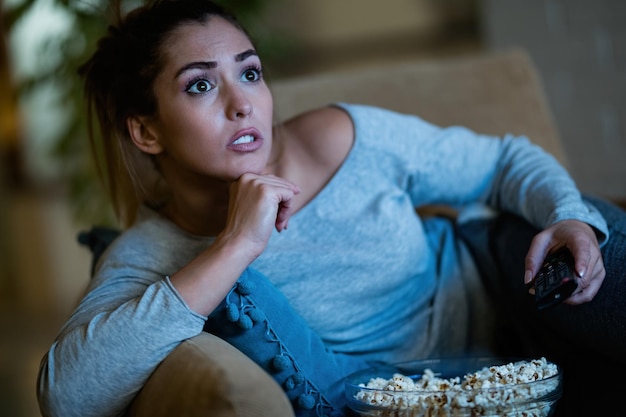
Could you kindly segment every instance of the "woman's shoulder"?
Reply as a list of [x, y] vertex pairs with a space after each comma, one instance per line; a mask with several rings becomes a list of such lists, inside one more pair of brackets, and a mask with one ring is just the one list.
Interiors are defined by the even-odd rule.
[[328, 106], [309, 110], [293, 117], [282, 124], [281, 128], [288, 137], [290, 147], [297, 152], [319, 161], [331, 161], [336, 158], [343, 159], [352, 146], [354, 139], [354, 127], [350, 115], [342, 108], [335, 106]]
[[117, 238], [111, 243], [103, 255], [103, 265], [134, 265], [139, 268], [148, 266], [152, 269], [168, 268], [172, 264], [178, 264], [188, 262], [189, 252], [198, 251], [210, 244], [211, 239], [198, 236], [191, 235], [183, 231], [154, 211], [143, 207], [141, 217], [135, 224], [121, 232]]
[[318, 108], [304, 112], [284, 122], [283, 126], [291, 132], [295, 132], [300, 139], [304, 139], [304, 143], [313, 146], [317, 146], [321, 143], [325, 145], [330, 145], [324, 141], [334, 141], [339, 137], [348, 138], [351, 144], [356, 136], [367, 135], [373, 132], [402, 130], [409, 126], [417, 130], [430, 132], [437, 130], [437, 126], [423, 119], [417, 114], [401, 112], [388, 108], [366, 104], [338, 102], [326, 107]]
[[290, 132], [297, 135], [301, 139], [307, 141], [314, 140], [322, 140], [329, 136], [335, 136], [342, 135], [351, 136], [353, 131], [353, 125], [352, 120], [349, 114], [344, 108], [336, 106], [326, 106], [308, 110], [293, 117], [284, 122], [283, 126]]

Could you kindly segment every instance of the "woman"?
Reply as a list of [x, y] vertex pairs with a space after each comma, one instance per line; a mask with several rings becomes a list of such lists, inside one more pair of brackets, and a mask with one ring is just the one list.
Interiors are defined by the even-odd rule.
[[[550, 156], [524, 138], [492, 138], [460, 128], [441, 129], [418, 118], [371, 107], [340, 103], [313, 111], [274, 126], [271, 94], [263, 78], [261, 61], [249, 36], [234, 18], [206, 0], [162, 0], [135, 10], [110, 29], [82, 70], [91, 111], [96, 112], [103, 142], [92, 142], [104, 162], [105, 177], [117, 214], [127, 228], [102, 257], [88, 291], [41, 363], [38, 391], [44, 416], [114, 416], [122, 412], [159, 362], [182, 341], [206, 330], [225, 338], [268, 370], [287, 391], [299, 415], [343, 415], [344, 406], [337, 380], [375, 361], [401, 361], [429, 356], [494, 351], [499, 341], [490, 295], [502, 291], [531, 318], [536, 312], [523, 284], [531, 281], [548, 253], [565, 246], [573, 253], [581, 289], [564, 302], [574, 307], [554, 314], [552, 324], [579, 313], [568, 311], [595, 304], [591, 301], [616, 287], [623, 275], [613, 277], [608, 291], [602, 248], [623, 247], [624, 213], [617, 214], [623, 229], [615, 231], [594, 205], [583, 199], [565, 170]], [[528, 220], [513, 231], [518, 248], [508, 245], [500, 264], [510, 267], [490, 283], [480, 278], [493, 278], [478, 235], [464, 242], [462, 235], [473, 235], [473, 227], [494, 241], [514, 229], [494, 221], [468, 221], [459, 232], [449, 219], [419, 219], [414, 208], [436, 202], [460, 208], [478, 203]], [[622, 312], [600, 326], [607, 357], [619, 357], [625, 338], [610, 331], [624, 321]], [[154, 167], [154, 178], [139, 177], [149, 163]], [[577, 329], [565, 333], [580, 335], [583, 347], [586, 333]], [[604, 305], [620, 310], [609, 298]], [[614, 209], [599, 202], [606, 213]]]

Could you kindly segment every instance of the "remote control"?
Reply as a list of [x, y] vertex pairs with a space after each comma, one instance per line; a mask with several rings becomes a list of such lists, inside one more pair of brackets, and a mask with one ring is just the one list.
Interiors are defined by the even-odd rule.
[[547, 256], [544, 263], [532, 282], [528, 286], [534, 295], [537, 308], [541, 310], [555, 306], [571, 296], [578, 287], [574, 265], [574, 259], [568, 249], [564, 248], [554, 253]]

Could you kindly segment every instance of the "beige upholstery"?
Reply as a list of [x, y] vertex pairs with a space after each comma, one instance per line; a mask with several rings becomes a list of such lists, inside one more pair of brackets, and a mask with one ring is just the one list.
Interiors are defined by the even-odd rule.
[[[403, 112], [413, 113], [442, 126], [454, 124], [464, 125], [482, 133], [499, 134], [524, 134], [565, 163], [563, 150], [538, 77], [527, 55], [520, 51], [492, 55], [475, 56], [439, 61], [419, 61], [357, 71], [353, 70], [291, 80], [272, 84], [277, 117], [283, 119], [306, 109], [338, 101], [372, 104]], [[189, 416], [225, 416], [287, 417], [293, 414], [286, 397], [279, 386], [260, 368], [233, 347], [211, 335], [203, 334], [181, 344], [156, 370], [136, 399], [128, 413], [128, 417]]]
[[387, 66], [366, 68], [361, 71], [352, 70], [290, 80], [272, 84], [275, 112], [280, 121], [304, 110], [338, 101], [377, 105], [401, 112], [416, 114], [428, 121], [442, 126], [453, 125], [462, 125], [481, 133], [501, 135], [509, 133], [525, 135], [558, 158], [562, 163], [566, 163], [563, 149], [538, 75], [527, 54], [519, 49], [505, 52], [434, 61], [419, 61], [399, 63]]
[[289, 402], [281, 387], [263, 370], [242, 353], [221, 339], [207, 333], [203, 333], [178, 346], [158, 368], [133, 403], [127, 414], [129, 416], [162, 417], [287, 417], [294, 415]]

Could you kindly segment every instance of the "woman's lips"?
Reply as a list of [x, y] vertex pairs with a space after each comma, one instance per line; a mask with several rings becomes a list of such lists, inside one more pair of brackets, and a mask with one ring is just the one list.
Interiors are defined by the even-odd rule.
[[263, 139], [259, 132], [255, 129], [244, 129], [246, 130], [239, 131], [233, 138], [227, 147], [232, 150], [238, 152], [252, 152], [260, 148], [263, 143]]

